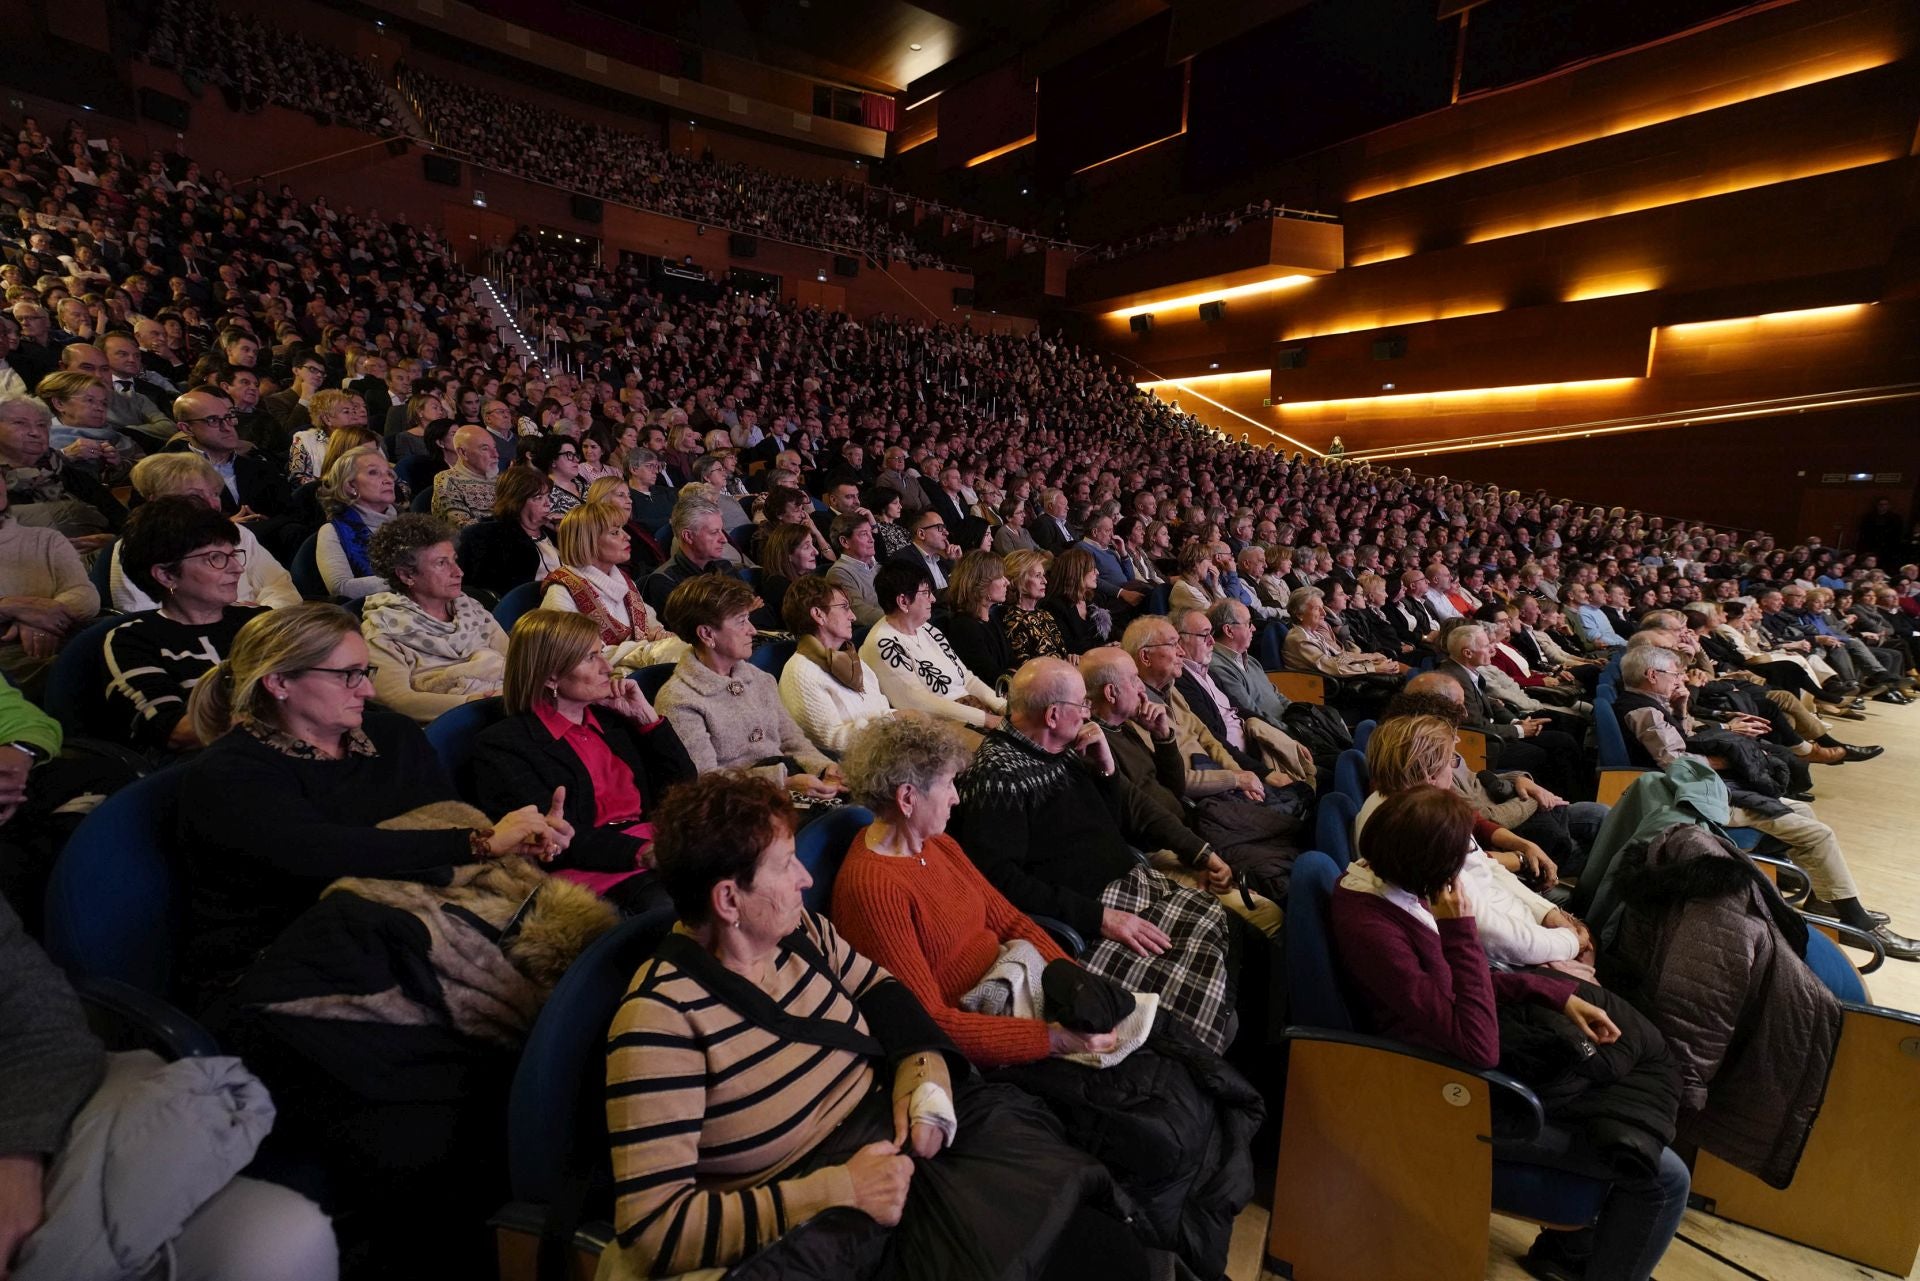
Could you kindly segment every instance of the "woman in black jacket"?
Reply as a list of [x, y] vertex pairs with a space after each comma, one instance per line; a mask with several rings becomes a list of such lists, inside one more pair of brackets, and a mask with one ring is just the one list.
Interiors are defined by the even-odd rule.
[[477, 740], [473, 763], [476, 793], [495, 807], [547, 803], [558, 794], [573, 837], [566, 850], [549, 865], [556, 874], [587, 886], [632, 916], [664, 901], [652, 869], [653, 815], [667, 786], [692, 778], [696, 770], [671, 725], [657, 713], [632, 679], [614, 679], [593, 621], [582, 614], [535, 609], [518, 620], [510, 640], [503, 696], [508, 718], [486, 729]]
[[992, 685], [1011, 673], [1015, 666], [1012, 649], [1001, 623], [1001, 611], [1006, 601], [1009, 579], [1001, 556], [984, 550], [965, 553], [951, 573], [946, 602], [950, 613], [940, 624], [943, 633], [967, 669]]
[[492, 518], [473, 523], [461, 532], [456, 551], [469, 593], [477, 589], [491, 594], [496, 601], [515, 587], [537, 581], [559, 565], [559, 553], [544, 528], [549, 518], [550, 483], [544, 474], [528, 466], [518, 465], [506, 469], [498, 478]]

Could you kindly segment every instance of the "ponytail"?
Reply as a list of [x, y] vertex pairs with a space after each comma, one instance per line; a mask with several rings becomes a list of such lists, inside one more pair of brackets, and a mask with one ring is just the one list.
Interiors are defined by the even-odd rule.
[[186, 713], [188, 723], [203, 746], [210, 745], [232, 727], [232, 688], [233, 672], [231, 659], [223, 659], [197, 682], [189, 696]]

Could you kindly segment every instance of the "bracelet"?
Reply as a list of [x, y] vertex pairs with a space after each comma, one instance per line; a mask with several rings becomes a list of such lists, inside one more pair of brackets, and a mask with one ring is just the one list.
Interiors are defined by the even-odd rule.
[[471, 856], [477, 860], [483, 860], [492, 856], [491, 841], [495, 834], [495, 829], [489, 828], [482, 829], [476, 828], [468, 831]]

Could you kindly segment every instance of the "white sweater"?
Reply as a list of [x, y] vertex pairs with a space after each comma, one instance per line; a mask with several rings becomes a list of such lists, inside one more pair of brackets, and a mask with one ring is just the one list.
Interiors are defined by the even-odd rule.
[[[1514, 965], [1535, 965], [1577, 957], [1580, 945], [1574, 930], [1541, 925], [1542, 919], [1556, 909], [1552, 903], [1530, 890], [1517, 876], [1470, 841], [1470, 849], [1460, 877], [1485, 952], [1490, 959]], [[1365, 857], [1359, 837], [1368, 819], [1383, 801], [1381, 793], [1370, 794], [1355, 820], [1354, 856]]]
[[853, 734], [878, 718], [890, 715], [893, 710], [872, 667], [863, 661], [863, 689], [857, 692], [842, 686], [815, 662], [798, 655], [788, 659], [779, 681], [780, 697], [788, 712], [816, 745], [838, 757], [845, 751]]
[[[1006, 703], [982, 680], [970, 672], [955, 654], [943, 634], [929, 624], [910, 636], [899, 632], [883, 617], [869, 632], [860, 650], [861, 659], [878, 674], [881, 691], [895, 708], [924, 711], [982, 729], [992, 729], [1006, 712]], [[958, 699], [970, 694], [992, 711], [984, 711], [960, 704]]]

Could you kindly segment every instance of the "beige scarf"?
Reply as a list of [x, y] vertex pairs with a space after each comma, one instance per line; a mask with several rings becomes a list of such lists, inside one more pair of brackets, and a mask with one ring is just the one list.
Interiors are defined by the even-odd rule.
[[796, 653], [822, 669], [839, 685], [857, 693], [864, 692], [864, 664], [850, 642], [837, 650], [828, 650], [816, 635], [807, 635], [799, 641]]

